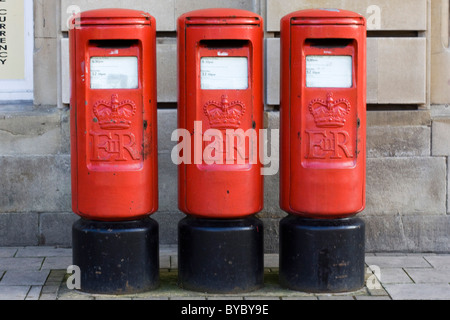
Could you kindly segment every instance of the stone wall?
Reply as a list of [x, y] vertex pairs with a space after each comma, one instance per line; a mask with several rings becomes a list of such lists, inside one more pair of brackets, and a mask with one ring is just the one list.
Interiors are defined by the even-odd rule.
[[[0, 245], [54, 245], [71, 246], [71, 225], [78, 217], [71, 212], [70, 170], [68, 43], [67, 22], [73, 11], [109, 7], [140, 9], [149, 12], [157, 20], [158, 100], [159, 209], [153, 216], [160, 224], [160, 244], [177, 244], [177, 222], [184, 216], [177, 208], [177, 170], [169, 155], [175, 143], [169, 139], [176, 126], [176, 18], [182, 14], [195, 9], [211, 7], [231, 7], [249, 10], [262, 15], [265, 25], [265, 124], [267, 128], [279, 129], [279, 19], [291, 11], [316, 7], [331, 7], [352, 10], [365, 15], [368, 20], [367, 91], [368, 115], [367, 144], [367, 207], [360, 215], [366, 222], [367, 232], [366, 251], [450, 252], [449, 238], [450, 222], [448, 204], [448, 156], [450, 152], [450, 53], [448, 46], [448, 1], [434, 0], [346, 0], [323, 0], [317, 1], [295, 0], [282, 1], [270, 0], [103, 0], [96, 1], [78, 0], [34, 0], [35, 32], [34, 77], [34, 104], [0, 105], [0, 187]], [[265, 176], [265, 209], [257, 215], [265, 222], [265, 250], [272, 253], [278, 251], [278, 221], [287, 214], [280, 210], [278, 203], [278, 175]], [[272, 141], [276, 149], [279, 141]]]

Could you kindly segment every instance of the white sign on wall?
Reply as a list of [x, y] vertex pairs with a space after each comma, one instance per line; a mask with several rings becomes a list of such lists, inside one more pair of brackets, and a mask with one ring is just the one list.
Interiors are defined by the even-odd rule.
[[348, 88], [352, 87], [352, 56], [339, 56], [317, 55], [306, 56], [306, 87], [321, 87]]
[[34, 43], [33, 22], [33, 1], [25, 0], [2, 0], [0, 3], [0, 102], [8, 101], [29, 100], [33, 100], [33, 47]]
[[210, 90], [216, 90], [230, 89], [243, 90], [248, 88], [248, 61], [247, 57], [202, 57], [200, 69], [201, 75], [201, 89]]
[[124, 56], [122, 57], [91, 57], [90, 62], [90, 85], [91, 89], [137, 89], [139, 84], [138, 79], [138, 58], [134, 56]]

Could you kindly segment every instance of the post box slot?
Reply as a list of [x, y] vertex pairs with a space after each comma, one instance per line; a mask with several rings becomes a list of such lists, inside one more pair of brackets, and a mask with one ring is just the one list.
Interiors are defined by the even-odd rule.
[[90, 40], [89, 42], [91, 47], [104, 48], [106, 49], [111, 48], [128, 48], [139, 45], [139, 40], [122, 40], [112, 39], [108, 39], [106, 40]]
[[339, 39], [333, 38], [331, 39], [327, 38], [329, 39], [306, 39], [305, 44], [305, 45], [309, 45], [310, 47], [321, 48], [344, 48], [352, 44], [353, 43], [353, 39]]
[[248, 40], [236, 39], [224, 39], [222, 40], [201, 40], [200, 42], [200, 46], [213, 49], [226, 48], [241, 48], [249, 45], [249, 41]]

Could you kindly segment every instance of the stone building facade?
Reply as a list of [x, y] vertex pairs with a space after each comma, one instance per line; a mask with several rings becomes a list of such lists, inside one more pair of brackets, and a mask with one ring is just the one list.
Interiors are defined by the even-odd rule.
[[[171, 133], [176, 127], [177, 84], [176, 21], [178, 16], [194, 9], [220, 7], [240, 8], [261, 14], [265, 25], [265, 126], [270, 129], [279, 128], [280, 18], [291, 11], [312, 8], [339, 8], [355, 11], [365, 16], [368, 22], [367, 57], [367, 206], [360, 216], [366, 223], [366, 251], [450, 252], [449, 166], [450, 144], [450, 87], [449, 4], [448, 0], [221, 0], [23, 0], [30, 8], [25, 16], [25, 24], [32, 22], [34, 29], [25, 33], [31, 40], [32, 48], [30, 57], [25, 59], [31, 66], [32, 95], [11, 90], [10, 95], [2, 96], [1, 85], [6, 82], [0, 78], [0, 228], [0, 246], [45, 245], [71, 246], [71, 225], [78, 217], [71, 210], [70, 169], [68, 20], [74, 12], [111, 7], [145, 10], [156, 18], [157, 26], [159, 209], [152, 217], [160, 223], [160, 244], [177, 244], [177, 222], [185, 216], [177, 209], [177, 170], [169, 154], [176, 143], [171, 140]], [[257, 216], [265, 223], [265, 252], [278, 252], [278, 221], [287, 214], [278, 207], [278, 178], [277, 174], [265, 176], [265, 207]], [[276, 150], [279, 141], [271, 141]]]

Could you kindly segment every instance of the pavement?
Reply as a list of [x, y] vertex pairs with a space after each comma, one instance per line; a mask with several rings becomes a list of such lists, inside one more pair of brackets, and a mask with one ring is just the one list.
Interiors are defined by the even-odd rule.
[[67, 271], [68, 266], [72, 265], [72, 249], [47, 246], [28, 246], [24, 247], [0, 247], [0, 300], [227, 300], [386, 300], [450, 300], [450, 254], [420, 253], [367, 253], [365, 259], [366, 267], [365, 286], [357, 291], [335, 294], [315, 294], [284, 289], [278, 285], [278, 254], [265, 254], [265, 275], [263, 288], [249, 293], [241, 294], [210, 294], [180, 289], [177, 285], [177, 248], [173, 246], [160, 246], [160, 285], [157, 289], [143, 293], [123, 295], [90, 294], [67, 288], [67, 280], [70, 275]]

